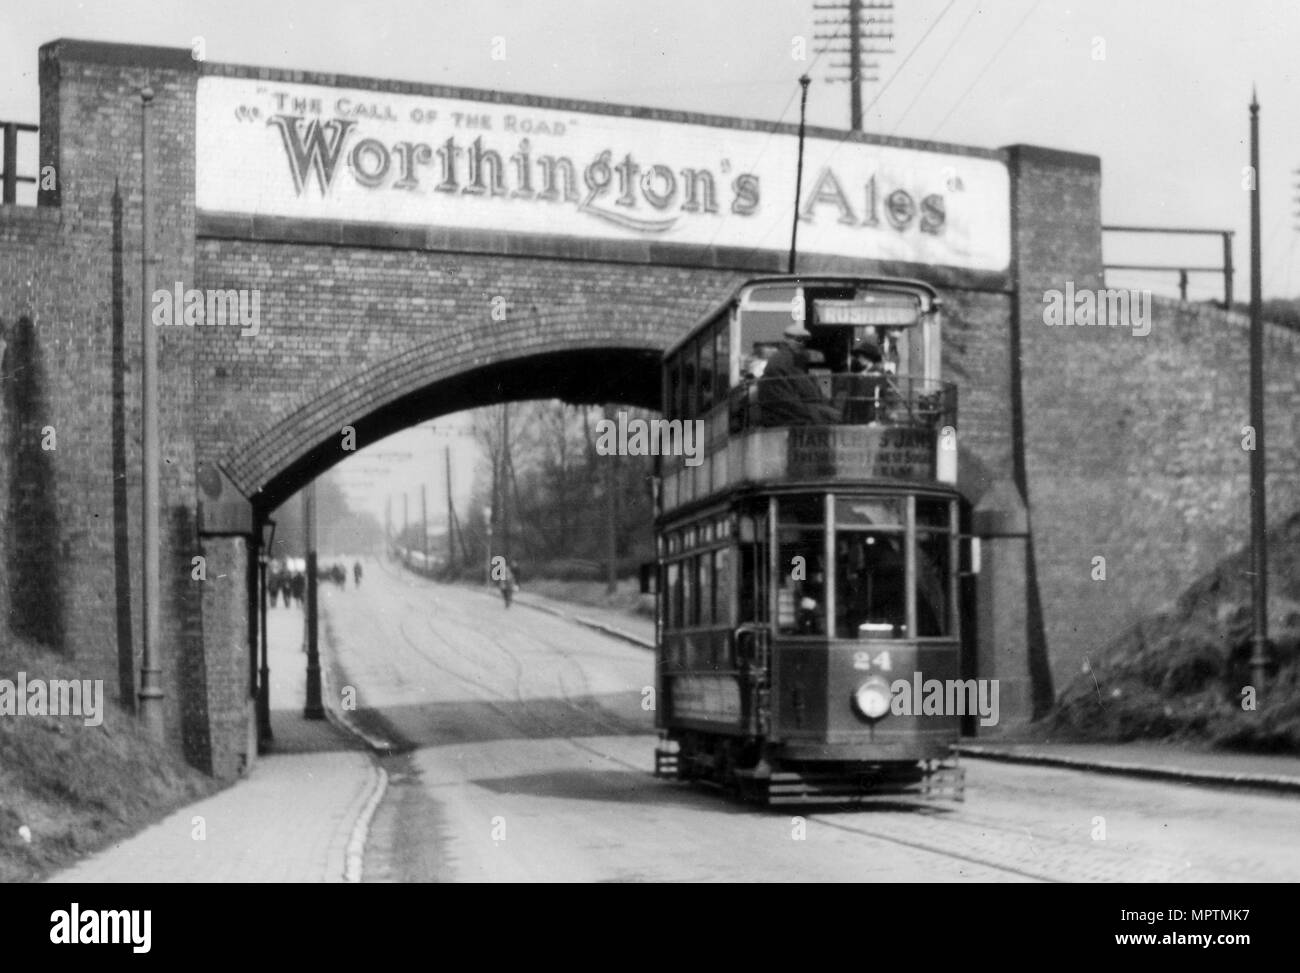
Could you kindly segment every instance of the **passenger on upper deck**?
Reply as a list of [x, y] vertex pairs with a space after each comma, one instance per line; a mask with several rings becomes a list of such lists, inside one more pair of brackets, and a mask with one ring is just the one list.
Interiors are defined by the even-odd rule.
[[852, 350], [850, 367], [853, 375], [837, 377], [836, 397], [842, 416], [845, 424], [868, 424], [888, 419], [890, 410], [897, 405], [899, 398], [898, 392], [884, 370], [879, 346], [871, 338], [863, 338]]
[[759, 383], [758, 396], [760, 411], [760, 425], [767, 426], [834, 424], [839, 421], [839, 413], [825, 398], [817, 381], [809, 374], [807, 344], [812, 335], [803, 325], [795, 323], [784, 330], [784, 343], [766, 363]]

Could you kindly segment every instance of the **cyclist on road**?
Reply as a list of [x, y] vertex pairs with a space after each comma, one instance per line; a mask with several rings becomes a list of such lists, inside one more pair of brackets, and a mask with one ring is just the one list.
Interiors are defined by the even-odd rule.
[[513, 595], [519, 589], [518, 572], [518, 562], [512, 559], [502, 565], [502, 575], [498, 582], [506, 608], [510, 607]]

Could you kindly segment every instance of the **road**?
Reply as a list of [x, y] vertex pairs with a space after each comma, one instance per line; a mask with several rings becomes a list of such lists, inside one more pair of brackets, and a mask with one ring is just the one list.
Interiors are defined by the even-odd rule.
[[382, 758], [391, 783], [372, 825], [363, 865], [367, 881], [778, 881], [853, 882], [1072, 881], [1295, 881], [1300, 879], [1300, 799], [969, 760], [965, 803], [900, 804], [856, 810], [765, 809], [734, 803], [717, 793], [653, 777], [653, 714], [642, 708], [643, 689], [653, 685], [652, 653], [521, 605], [506, 610], [495, 593], [438, 585], [370, 561], [362, 588], [324, 589], [326, 632], [337, 658], [337, 692], [355, 688], [359, 710], [353, 715], [367, 732], [397, 743], [395, 754]]

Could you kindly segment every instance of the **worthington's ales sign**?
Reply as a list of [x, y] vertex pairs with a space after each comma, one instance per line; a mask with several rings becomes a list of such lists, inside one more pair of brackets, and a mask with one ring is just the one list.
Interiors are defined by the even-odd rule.
[[[205, 212], [383, 224], [784, 251], [789, 241], [798, 140], [792, 135], [679, 121], [504, 103], [205, 75], [198, 80], [196, 205]], [[922, 263], [1001, 273], [1009, 266], [1009, 178], [1000, 160], [811, 137], [806, 146], [800, 237], [801, 252]]]

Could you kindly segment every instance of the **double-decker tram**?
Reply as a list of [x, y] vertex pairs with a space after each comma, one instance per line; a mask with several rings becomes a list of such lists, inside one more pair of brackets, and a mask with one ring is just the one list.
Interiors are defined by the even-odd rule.
[[941, 304], [934, 289], [921, 281], [894, 278], [794, 275], [751, 279], [664, 355], [664, 418], [702, 423], [703, 449], [660, 459], [656, 532], [658, 560], [656, 774], [711, 782], [769, 803], [860, 800], [907, 793], [961, 798], [962, 772], [950, 752], [960, 733], [960, 717], [917, 705], [922, 680], [959, 680], [958, 543], [959, 496], [956, 489], [956, 388], [940, 380]]

